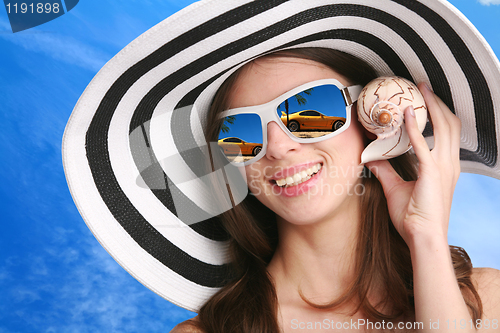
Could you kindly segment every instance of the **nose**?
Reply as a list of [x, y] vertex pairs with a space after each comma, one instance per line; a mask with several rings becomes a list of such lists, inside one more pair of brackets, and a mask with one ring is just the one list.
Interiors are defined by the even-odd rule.
[[267, 125], [267, 141], [266, 157], [271, 160], [277, 160], [285, 158], [289, 154], [295, 152], [299, 152], [301, 148], [301, 144], [291, 139], [279, 126], [276, 122], [272, 121]]

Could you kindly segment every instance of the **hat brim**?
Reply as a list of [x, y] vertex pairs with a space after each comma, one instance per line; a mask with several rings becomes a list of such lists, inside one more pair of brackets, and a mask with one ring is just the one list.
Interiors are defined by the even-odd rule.
[[[75, 202], [86, 223], [104, 248], [132, 275], [151, 290], [179, 306], [195, 311], [230, 278], [227, 235], [214, 217], [220, 210], [213, 210], [210, 193], [201, 179], [207, 175], [197, 161], [207, 158], [207, 146], [203, 132], [208, 107], [219, 86], [233, 71], [255, 57], [274, 50], [299, 47], [323, 47], [341, 50], [363, 59], [381, 75], [398, 75], [416, 82], [426, 82], [462, 121], [461, 170], [500, 178], [498, 143], [500, 139], [500, 65], [489, 45], [469, 21], [449, 3], [441, 0], [303, 1], [229, 1], [207, 0], [193, 4], [150, 29], [131, 43], [105, 65], [88, 86], [78, 102], [67, 125], [63, 141], [63, 160], [68, 183]], [[426, 134], [432, 142], [432, 131], [428, 128]], [[247, 193], [239, 193], [239, 203]]]

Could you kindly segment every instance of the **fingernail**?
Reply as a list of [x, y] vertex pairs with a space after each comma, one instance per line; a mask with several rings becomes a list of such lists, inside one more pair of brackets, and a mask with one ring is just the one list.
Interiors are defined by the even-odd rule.
[[411, 116], [414, 117], [415, 117], [415, 114], [413, 106], [410, 105], [408, 108]]

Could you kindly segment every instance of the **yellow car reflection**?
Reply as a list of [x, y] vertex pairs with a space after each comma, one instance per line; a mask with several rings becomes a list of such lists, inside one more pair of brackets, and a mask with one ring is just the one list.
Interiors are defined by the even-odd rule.
[[303, 110], [305, 111], [296, 112], [288, 115], [289, 123], [287, 123], [287, 116], [285, 112], [282, 112], [281, 120], [285, 126], [287, 126], [291, 132], [295, 132], [301, 130], [323, 130], [334, 131], [339, 129], [345, 124], [346, 118], [342, 117], [327, 116], [317, 111], [313, 110]]
[[252, 143], [246, 142], [241, 139], [234, 137], [230, 137], [218, 140], [218, 144], [223, 150], [226, 155], [251, 155], [256, 156], [262, 149], [262, 144], [256, 143]]

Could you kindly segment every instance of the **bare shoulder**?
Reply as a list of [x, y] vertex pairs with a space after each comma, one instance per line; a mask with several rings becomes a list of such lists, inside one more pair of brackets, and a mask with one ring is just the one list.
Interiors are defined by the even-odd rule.
[[496, 319], [500, 321], [500, 270], [489, 268], [474, 268], [472, 274], [472, 280], [481, 298], [482, 304], [483, 304], [484, 318], [492, 320]]
[[200, 329], [197, 324], [198, 322], [197, 316], [193, 318], [185, 321], [181, 323], [174, 327], [172, 331], [169, 333], [204, 333], [204, 331]]

